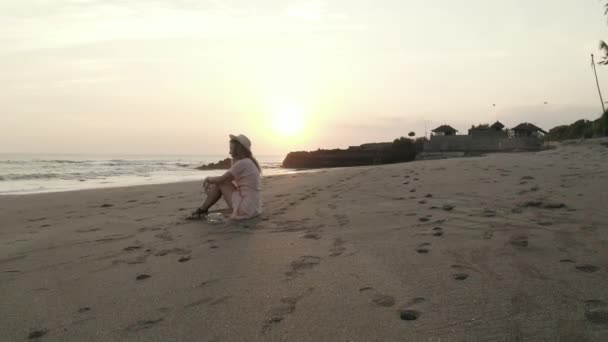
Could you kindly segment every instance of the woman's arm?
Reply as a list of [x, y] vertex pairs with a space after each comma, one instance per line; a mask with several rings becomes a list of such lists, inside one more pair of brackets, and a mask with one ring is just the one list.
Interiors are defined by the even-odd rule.
[[205, 178], [205, 182], [212, 184], [217, 184], [226, 182], [230, 182], [235, 179], [231, 172], [227, 172], [222, 175], [223, 176], [209, 177]]

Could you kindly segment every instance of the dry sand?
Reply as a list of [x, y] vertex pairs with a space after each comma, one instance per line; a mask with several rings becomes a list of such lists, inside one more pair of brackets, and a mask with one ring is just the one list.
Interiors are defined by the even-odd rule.
[[482, 157], [417, 162], [376, 167], [349, 168], [267, 178], [264, 182], [265, 214], [252, 222], [221, 226], [183, 220], [184, 216], [201, 201], [201, 183], [184, 183], [32, 195], [0, 197], [0, 341], [22, 341], [39, 338], [44, 341], [608, 341], [608, 148], [594, 140], [537, 153], [494, 154]]

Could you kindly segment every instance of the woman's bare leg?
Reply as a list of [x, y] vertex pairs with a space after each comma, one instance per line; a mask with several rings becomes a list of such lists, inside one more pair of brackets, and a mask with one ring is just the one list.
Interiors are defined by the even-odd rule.
[[220, 190], [219, 186], [218, 186], [214, 184], [210, 184], [207, 190], [207, 196], [205, 200], [200, 208], [201, 211], [207, 212], [211, 206], [212, 206], [221, 198], [222, 194]]
[[227, 182], [219, 184], [219, 189], [228, 207], [232, 209], [232, 195], [236, 189], [236, 188], [232, 182]]
[[237, 189], [232, 182], [226, 182], [219, 184], [213, 184], [209, 186], [207, 193], [207, 197], [204, 202], [200, 209], [205, 212], [209, 210], [219, 199], [223, 197], [228, 207], [232, 209], [232, 193]]

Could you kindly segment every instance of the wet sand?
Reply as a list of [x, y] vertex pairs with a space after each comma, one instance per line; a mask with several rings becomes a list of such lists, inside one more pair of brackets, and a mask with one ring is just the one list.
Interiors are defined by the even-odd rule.
[[535, 153], [492, 154], [482, 157], [426, 161], [371, 167], [350, 168], [272, 177], [264, 179], [265, 214], [249, 222], [218, 225], [183, 220], [202, 199], [200, 183], [184, 183], [0, 197], [0, 341], [312, 341], [607, 341], [608, 331], [608, 147], [595, 140]]

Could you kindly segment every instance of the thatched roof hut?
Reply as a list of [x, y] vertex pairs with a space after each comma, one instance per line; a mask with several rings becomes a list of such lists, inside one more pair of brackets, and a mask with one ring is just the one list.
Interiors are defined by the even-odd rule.
[[497, 131], [501, 131], [505, 126], [505, 125], [498, 121], [495, 122], [495, 123], [490, 126], [492, 128]]
[[538, 133], [547, 134], [547, 132], [535, 125], [530, 123], [521, 123], [512, 129], [516, 137], [527, 137], [535, 135], [536, 135], [540, 134]]
[[458, 131], [452, 127], [444, 124], [431, 131], [437, 135], [447, 135], [445, 136], [451, 135], [455, 135]]

